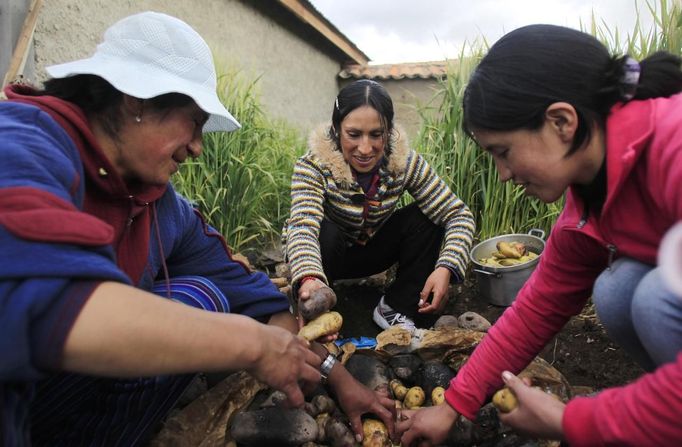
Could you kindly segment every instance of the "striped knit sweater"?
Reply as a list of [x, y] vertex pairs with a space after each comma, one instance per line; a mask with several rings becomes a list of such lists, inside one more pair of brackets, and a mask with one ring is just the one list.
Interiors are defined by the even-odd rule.
[[463, 201], [456, 197], [420, 154], [409, 148], [402, 132], [394, 130], [391, 156], [386, 155], [379, 171], [380, 178], [376, 195], [372, 200], [378, 202], [376, 206], [370, 204], [367, 218], [363, 219], [363, 204], [352, 203], [352, 195], [364, 194], [342, 154], [326, 136], [327, 126], [311, 133], [308, 152], [299, 159], [294, 168], [291, 186], [291, 214], [284, 227], [282, 238], [284, 250], [292, 271], [292, 283], [296, 284], [305, 276], [315, 276], [327, 282], [322, 267], [319, 239], [320, 224], [324, 216], [336, 223], [345, 235], [350, 244], [357, 242], [363, 233], [371, 238], [394, 212], [403, 193], [408, 191], [423, 212], [432, 222], [445, 228], [444, 243], [435, 267], [442, 266], [448, 268], [456, 277], [463, 280], [468, 262], [468, 253], [472, 243], [475, 226], [472, 214]]

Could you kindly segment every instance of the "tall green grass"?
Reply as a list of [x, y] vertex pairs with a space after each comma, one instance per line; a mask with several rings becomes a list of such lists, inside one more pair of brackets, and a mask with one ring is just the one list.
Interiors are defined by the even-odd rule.
[[203, 154], [198, 158], [185, 163], [173, 178], [174, 185], [180, 193], [195, 203], [208, 221], [222, 233], [235, 251], [242, 251], [247, 248], [261, 248], [278, 238], [283, 222], [288, 215], [290, 202], [289, 191], [294, 162], [304, 149], [304, 143], [298, 131], [283, 122], [270, 119], [262, 109], [257, 89], [258, 79], [250, 80], [246, 74], [236, 71], [229, 71], [219, 77], [218, 88], [220, 99], [242, 125], [241, 129], [230, 133], [220, 132], [204, 134]]
[[[232, 247], [239, 251], [249, 248], [262, 248], [277, 239], [282, 225], [289, 212], [291, 174], [295, 160], [305, 149], [305, 143], [300, 133], [289, 125], [270, 119], [261, 107], [257, 89], [258, 79], [234, 70], [226, 70], [219, 80], [219, 94], [225, 105], [237, 118], [244, 127], [236, 132], [208, 134], [204, 140], [204, 151], [201, 157], [185, 164], [173, 180], [179, 192], [195, 202], [211, 224], [224, 234]], [[548, 233], [563, 205], [563, 200], [548, 205], [524, 196], [522, 190], [509, 183], [500, 183], [492, 160], [462, 133], [461, 126], [461, 111], [462, 95], [472, 70], [488, 48], [487, 42], [482, 39], [464, 47], [458, 60], [450, 64], [447, 77], [441, 81], [432, 100], [420, 108], [423, 124], [416, 141], [416, 146], [451, 187], [471, 208], [476, 218], [479, 240], [505, 233], [524, 232], [538, 227]], [[668, 0], [659, 0], [655, 3], [646, 2], [647, 10], [654, 18], [654, 28], [644, 29], [639, 20], [632, 30], [623, 37], [619, 31], [593, 17], [583, 29], [598, 37], [615, 53], [627, 53], [638, 59], [660, 49], [680, 55], [682, 51], [682, 16], [679, 5]]]
[[[416, 141], [419, 149], [450, 186], [470, 207], [475, 216], [479, 239], [483, 240], [504, 233], [526, 232], [534, 228], [542, 229], [548, 234], [563, 206], [563, 199], [551, 204], [545, 204], [534, 198], [525, 197], [521, 188], [509, 183], [500, 183], [492, 158], [479, 149], [462, 131], [462, 96], [472, 70], [485, 54], [489, 45], [484, 41], [477, 41], [464, 47], [458, 60], [450, 63], [447, 76], [441, 81], [431, 102], [421, 108], [423, 124]], [[659, 0], [658, 3], [645, 3], [654, 20], [653, 28], [647, 31], [642, 28], [639, 17], [633, 30], [622, 38], [618, 30], [600, 22], [593, 15], [590, 25], [582, 29], [598, 37], [614, 53], [627, 53], [638, 59], [658, 50], [665, 50], [679, 55], [682, 51], [682, 15], [678, 4], [671, 4], [669, 0]]]

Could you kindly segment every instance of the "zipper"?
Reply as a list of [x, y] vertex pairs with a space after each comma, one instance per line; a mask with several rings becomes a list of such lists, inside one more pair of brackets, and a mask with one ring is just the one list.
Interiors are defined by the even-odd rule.
[[617, 247], [615, 245], [611, 244], [607, 244], [607, 246], [606, 247], [609, 253], [608, 257], [607, 270], [610, 270], [615, 257], [617, 251]]
[[[605, 245], [608, 252], [607, 270], [610, 270], [615, 259], [616, 254], [618, 250], [614, 244], [610, 243], [606, 243]], [[576, 227], [579, 230], [583, 228], [586, 224], [588, 220], [589, 215], [589, 211], [586, 207]]]
[[578, 224], [577, 223], [577, 228], [580, 229], [581, 229], [586, 225], [589, 215], [589, 211], [586, 206], [585, 208]]
[[129, 204], [129, 212], [128, 217], [126, 221], [126, 227], [128, 227], [129, 228], [132, 224], [134, 220], [134, 206], [135, 206], [134, 202], [134, 198], [133, 194], [128, 196]]

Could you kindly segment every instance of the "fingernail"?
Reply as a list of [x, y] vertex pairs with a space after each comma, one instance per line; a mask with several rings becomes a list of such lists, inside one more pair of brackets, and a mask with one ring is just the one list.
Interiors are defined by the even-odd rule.
[[506, 382], [512, 379], [513, 378], [513, 374], [512, 373], [508, 371], [504, 371], [502, 374], [502, 377], [505, 382]]
[[425, 301], [422, 299], [420, 299], [418, 305], [421, 306], [423, 305]]
[[355, 438], [358, 443], [361, 443], [362, 441], [362, 436], [360, 434], [356, 434]]

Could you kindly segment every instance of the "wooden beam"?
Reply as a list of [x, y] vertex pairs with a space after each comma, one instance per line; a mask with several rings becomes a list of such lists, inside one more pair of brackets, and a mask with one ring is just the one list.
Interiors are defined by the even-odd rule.
[[8, 83], [13, 81], [19, 74], [23, 74], [31, 43], [35, 29], [40, 8], [42, 4], [42, 0], [32, 0], [31, 4], [28, 10], [26, 18], [24, 22], [7, 71], [4, 77], [2, 87], [6, 86]]
[[369, 60], [366, 55], [362, 52], [346, 38], [340, 35], [329, 27], [327, 23], [308, 9], [297, 0], [277, 0], [283, 5], [303, 21], [314, 28], [357, 63], [362, 65], [367, 64]]

